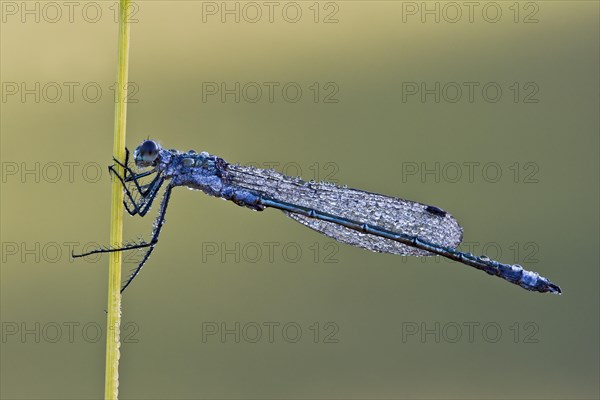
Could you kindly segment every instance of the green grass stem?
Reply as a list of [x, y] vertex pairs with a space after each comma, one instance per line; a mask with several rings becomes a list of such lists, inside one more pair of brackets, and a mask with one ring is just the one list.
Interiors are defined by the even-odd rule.
[[[112, 252], [110, 256], [109, 265], [108, 306], [107, 311], [105, 386], [105, 399], [118, 399], [119, 375], [118, 371], [120, 350], [121, 293], [120, 295], [122, 258], [120, 252]], [[116, 97], [113, 149], [114, 156], [121, 161], [125, 159], [125, 143], [127, 103], [128, 62], [129, 48], [129, 31], [130, 25], [127, 20], [128, 16], [129, 0], [120, 0], [118, 48], [117, 99]], [[111, 215], [110, 242], [112, 246], [120, 246], [122, 242], [123, 220], [123, 192], [119, 180], [113, 179], [111, 193]], [[117, 166], [119, 173], [123, 173], [122, 168]]]

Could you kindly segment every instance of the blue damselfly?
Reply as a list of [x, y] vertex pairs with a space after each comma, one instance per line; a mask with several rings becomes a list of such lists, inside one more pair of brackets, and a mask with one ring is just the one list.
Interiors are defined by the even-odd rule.
[[[221, 158], [204, 152], [169, 150], [163, 149], [156, 141], [146, 140], [135, 149], [134, 158], [136, 167], [149, 170], [136, 173], [129, 167], [129, 150], [125, 161], [113, 160], [125, 170], [121, 177], [114, 165], [108, 168], [122, 184], [126, 195], [125, 208], [130, 215], [145, 216], [164, 183], [168, 181], [154, 226], [152, 238], [149, 242], [135, 243], [116, 248], [101, 248], [73, 257], [81, 257], [93, 254], [139, 249], [147, 249], [140, 263], [123, 285], [121, 292], [125, 290], [141, 270], [157, 244], [173, 188], [179, 186], [200, 190], [211, 196], [219, 197], [256, 211], [262, 211], [268, 208], [278, 209], [294, 220], [337, 241], [377, 252], [416, 256], [441, 256], [476, 268], [532, 291], [560, 294], [561, 289], [547, 279], [518, 265], [504, 264], [486, 257], [462, 252], [456, 249], [462, 240], [463, 229], [452, 216], [441, 208], [401, 199], [340, 186], [324, 182], [306, 182], [299, 178], [289, 177], [275, 171], [228, 163]], [[154, 176], [149, 184], [142, 185], [140, 178]]]

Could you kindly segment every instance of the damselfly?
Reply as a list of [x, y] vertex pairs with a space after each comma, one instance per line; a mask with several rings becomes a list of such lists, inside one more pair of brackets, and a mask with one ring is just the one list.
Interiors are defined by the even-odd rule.
[[[275, 171], [228, 163], [221, 158], [204, 152], [169, 150], [163, 149], [156, 141], [146, 140], [137, 147], [134, 153], [135, 166], [140, 170], [149, 169], [142, 172], [134, 172], [129, 165], [129, 150], [124, 161], [114, 160], [124, 171], [121, 176], [113, 164], [108, 169], [122, 183], [125, 195], [125, 208], [130, 215], [145, 216], [164, 183], [168, 181], [155, 222], [151, 240], [115, 248], [102, 248], [72, 257], [82, 257], [98, 253], [117, 252], [136, 249], [147, 249], [140, 263], [123, 285], [121, 293], [127, 288], [143, 267], [158, 242], [173, 187], [183, 186], [202, 191], [209, 195], [227, 200], [256, 211], [262, 211], [268, 208], [278, 209], [294, 220], [337, 241], [377, 252], [416, 256], [441, 256], [471, 266], [502, 278], [527, 290], [560, 294], [561, 288], [538, 274], [525, 270], [519, 265], [502, 264], [487, 257], [461, 252], [456, 249], [462, 239], [462, 228], [450, 214], [440, 208], [406, 200], [344, 187], [324, 182], [306, 182], [298, 178], [286, 176]], [[143, 185], [139, 179], [154, 176], [149, 184]]]

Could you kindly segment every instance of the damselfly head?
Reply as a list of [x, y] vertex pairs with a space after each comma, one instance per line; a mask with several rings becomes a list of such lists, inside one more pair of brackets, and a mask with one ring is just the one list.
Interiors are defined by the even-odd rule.
[[146, 140], [141, 144], [137, 147], [134, 153], [134, 158], [136, 166], [142, 168], [153, 166], [156, 166], [159, 161], [159, 158], [161, 149], [160, 145], [156, 142], [152, 140]]

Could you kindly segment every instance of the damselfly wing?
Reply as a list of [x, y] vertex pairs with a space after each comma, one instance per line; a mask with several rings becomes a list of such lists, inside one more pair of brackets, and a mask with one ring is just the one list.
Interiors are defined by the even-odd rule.
[[[455, 248], [461, 243], [463, 231], [456, 219], [440, 208], [402, 199], [340, 186], [325, 182], [306, 182], [299, 178], [290, 177], [273, 170], [268, 170], [247, 166], [228, 164], [227, 169], [227, 176], [232, 184], [259, 193], [266, 198], [277, 200], [313, 209], [362, 223], [376, 225], [391, 231], [400, 232], [447, 247]], [[434, 256], [435, 254], [385, 238], [358, 232], [342, 225], [312, 218], [297, 213], [282, 211], [290, 218], [337, 241], [376, 252], [415, 256]]]

